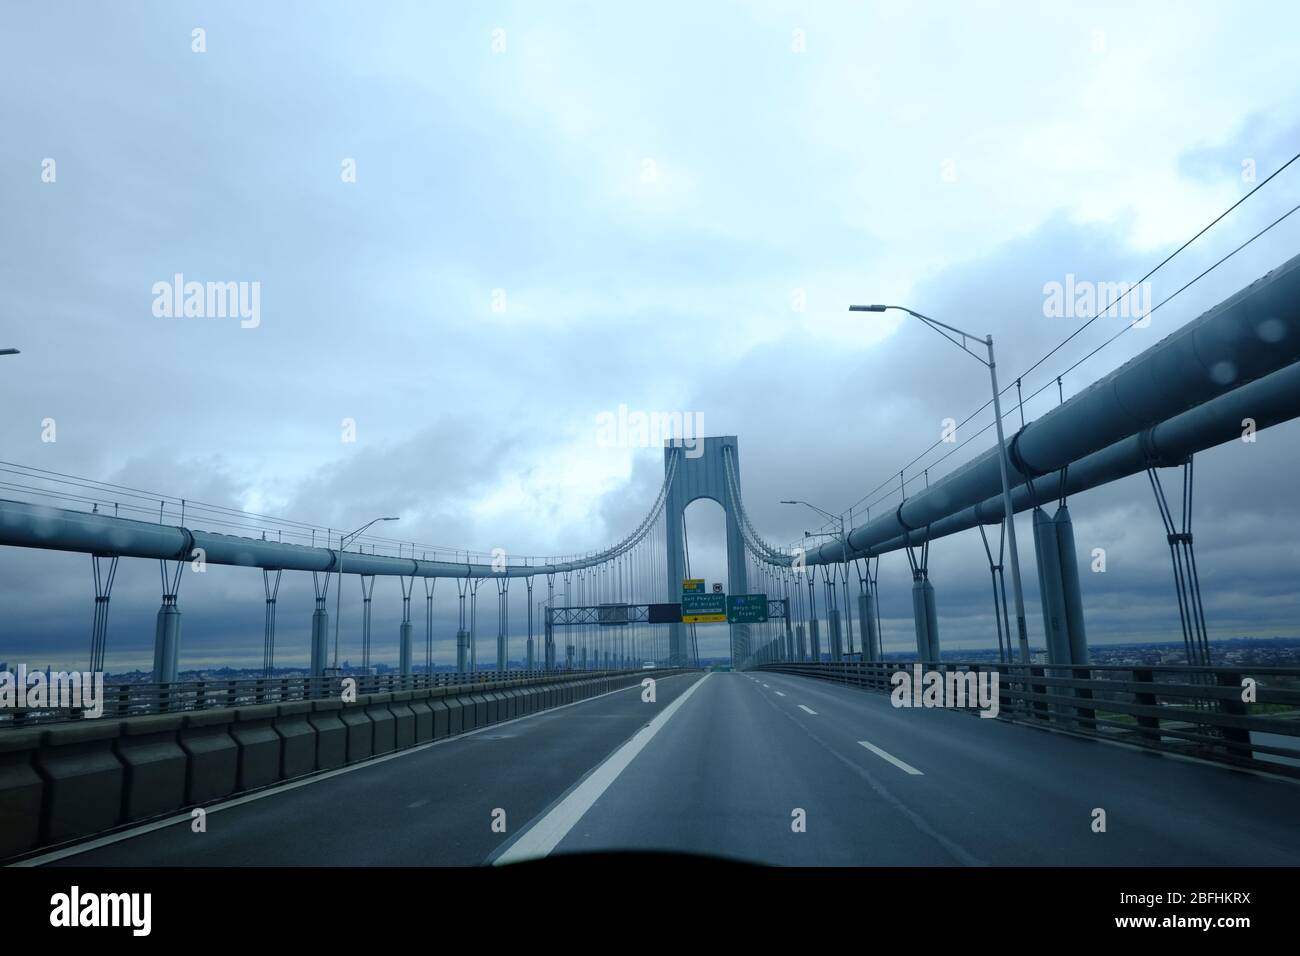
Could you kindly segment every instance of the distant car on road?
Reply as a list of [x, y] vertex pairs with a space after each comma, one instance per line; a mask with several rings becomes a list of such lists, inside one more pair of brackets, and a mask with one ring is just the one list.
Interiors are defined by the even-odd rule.
[[656, 664], [652, 661], [647, 661], [642, 663], [642, 669], [645, 670], [656, 669]]

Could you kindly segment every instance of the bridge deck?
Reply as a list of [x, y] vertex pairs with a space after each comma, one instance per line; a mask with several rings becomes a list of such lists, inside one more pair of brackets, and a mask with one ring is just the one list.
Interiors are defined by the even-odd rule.
[[[63, 858], [76, 865], [480, 864], [521, 840], [536, 840], [538, 821], [561, 827], [555, 853], [630, 848], [700, 852], [774, 864], [1295, 865], [1300, 859], [1300, 791], [1293, 782], [941, 710], [896, 710], [884, 696], [791, 675], [720, 673], [664, 678], [652, 705], [634, 688], [436, 744], [233, 805], [209, 815], [207, 834], [194, 834], [185, 820]], [[791, 832], [792, 811], [806, 810], [807, 833]], [[1094, 807], [1107, 811], [1107, 832], [1092, 832]], [[506, 810], [507, 833], [492, 832], [493, 809]], [[651, 720], [685, 696], [665, 722]]]

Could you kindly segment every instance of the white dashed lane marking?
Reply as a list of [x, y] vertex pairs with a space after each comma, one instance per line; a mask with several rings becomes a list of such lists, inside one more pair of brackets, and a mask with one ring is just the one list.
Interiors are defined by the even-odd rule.
[[880, 748], [866, 741], [858, 741], [860, 745], [884, 759], [910, 775], [923, 775], [923, 772], [897, 758]]

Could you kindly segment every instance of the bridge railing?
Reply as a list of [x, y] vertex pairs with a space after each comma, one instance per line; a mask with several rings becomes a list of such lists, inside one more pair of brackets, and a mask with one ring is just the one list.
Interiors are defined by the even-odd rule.
[[[548, 676], [598, 677], [627, 671], [512, 670], [504, 672], [491, 670], [472, 672], [437, 672], [411, 675], [389, 674], [348, 674], [324, 676], [303, 675], [259, 678], [209, 679], [163, 683], [109, 683], [103, 688], [103, 718], [116, 718], [340, 697], [344, 680], [355, 681], [355, 694], [361, 695], [489, 683], [533, 681]], [[85, 718], [89, 715], [81, 707], [61, 708], [0, 708], [0, 730]]]
[[[997, 674], [999, 717], [1112, 740], [1300, 777], [1300, 668], [1244, 666], [1134, 665], [1051, 666], [1044, 664], [942, 661], [920, 662], [923, 688], [926, 674], [937, 673], [944, 685], [970, 682], [964, 675]], [[855, 661], [763, 664], [757, 669], [800, 675], [892, 694], [902, 679], [915, 686], [917, 662]], [[978, 701], [967, 700], [961, 709], [978, 713]]]

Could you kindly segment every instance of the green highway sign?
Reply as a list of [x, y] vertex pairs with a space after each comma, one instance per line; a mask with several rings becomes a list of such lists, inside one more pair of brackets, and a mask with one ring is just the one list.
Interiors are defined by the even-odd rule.
[[727, 621], [727, 602], [725, 594], [701, 592], [683, 592], [681, 606], [683, 623], [718, 623]]
[[768, 621], [767, 609], [768, 603], [766, 594], [748, 594], [746, 595], [734, 595], [727, 598], [727, 619], [732, 623], [763, 623]]

